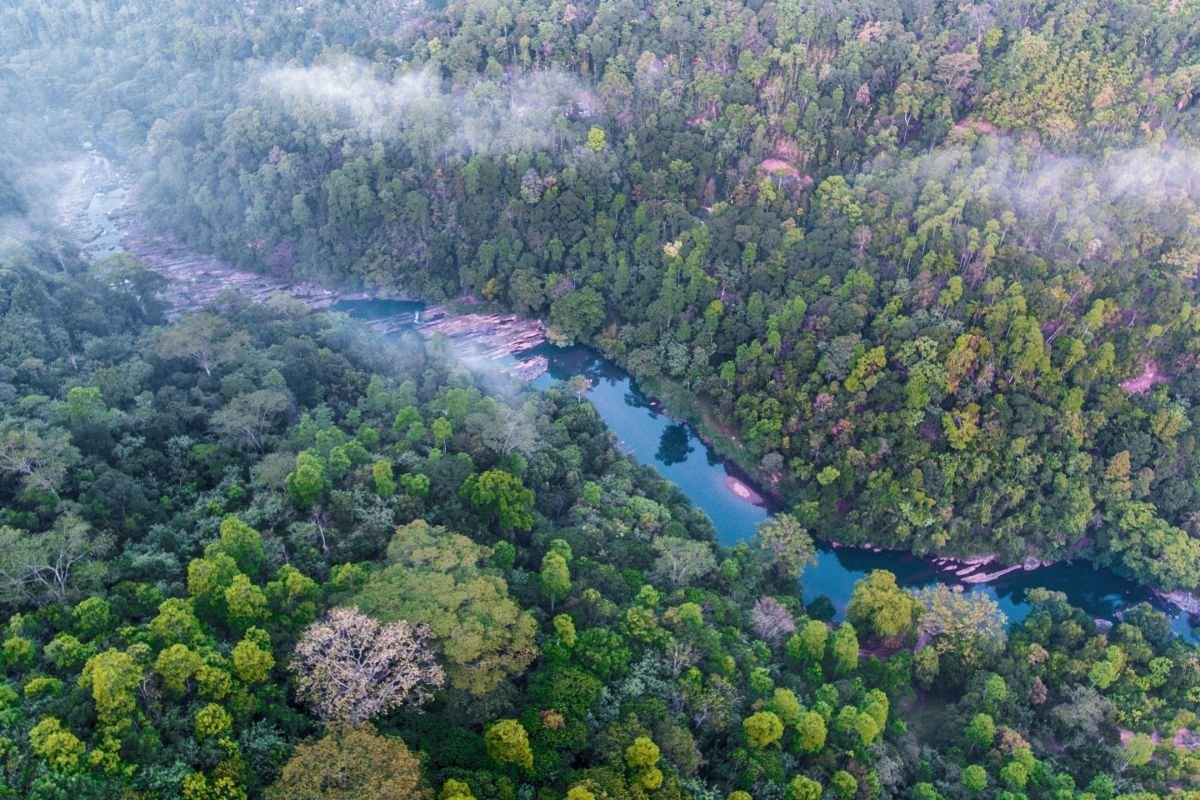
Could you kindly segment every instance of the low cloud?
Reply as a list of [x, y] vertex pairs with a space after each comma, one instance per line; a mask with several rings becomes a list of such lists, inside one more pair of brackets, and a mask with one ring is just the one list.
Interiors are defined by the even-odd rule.
[[1166, 251], [1200, 232], [1200, 150], [1167, 146], [1111, 151], [1103, 157], [1060, 155], [1001, 136], [988, 136], [971, 146], [961, 143], [939, 147], [923, 157], [899, 162], [889, 157], [870, 164], [856, 180], [870, 189], [896, 182], [919, 199], [915, 205], [926, 208], [922, 217], [935, 225], [940, 217], [929, 215], [929, 211], [966, 198], [963, 215], [970, 222], [977, 201], [996, 215], [1010, 209], [1019, 222], [1014, 233], [1033, 247], [1090, 259], [1119, 259], [1134, 244], [1155, 238], [1163, 238]]
[[310, 67], [281, 67], [266, 72], [257, 80], [258, 89], [269, 99], [276, 99], [301, 126], [310, 124], [325, 131], [336, 130], [359, 140], [382, 143], [403, 142], [409, 146], [430, 151], [473, 153], [501, 153], [549, 148], [561, 134], [558, 118], [577, 114], [587, 99], [586, 91], [574, 77], [558, 70], [526, 73], [496, 81], [481, 79], [469, 86], [446, 90], [441, 80], [430, 70], [393, 76], [382, 75], [378, 67], [348, 58]]
[[1200, 152], [1190, 149], [1155, 150], [1144, 148], [1136, 150], [1120, 152], [1111, 157], [1104, 167], [1104, 172], [1114, 193], [1148, 202], [1156, 201], [1162, 198], [1186, 197], [1195, 202], [1200, 200]]

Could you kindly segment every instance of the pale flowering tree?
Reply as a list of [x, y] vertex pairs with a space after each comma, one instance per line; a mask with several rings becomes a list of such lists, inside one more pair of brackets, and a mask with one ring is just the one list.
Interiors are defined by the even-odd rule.
[[432, 688], [444, 685], [444, 671], [436, 662], [428, 626], [412, 625], [405, 621], [383, 624], [355, 608], [335, 608], [323, 619], [307, 628], [296, 647], [290, 667], [295, 674], [298, 694], [321, 718], [359, 725], [374, 717], [406, 704], [419, 704], [428, 698]]
[[790, 610], [774, 598], [767, 596], [762, 596], [756, 603], [751, 612], [752, 621], [755, 631], [763, 641], [773, 645], [796, 630], [795, 620]]

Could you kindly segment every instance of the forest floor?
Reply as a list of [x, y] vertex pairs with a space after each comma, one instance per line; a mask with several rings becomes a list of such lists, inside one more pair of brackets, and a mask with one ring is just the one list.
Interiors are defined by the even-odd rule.
[[1137, 376], [1121, 383], [1120, 386], [1132, 394], [1143, 394], [1147, 392], [1156, 384], [1170, 382], [1170, 377], [1159, 372], [1159, 364], [1152, 359], [1145, 364], [1141, 373]]
[[915, 695], [903, 698], [898, 705], [909, 731], [918, 741], [934, 744], [948, 745], [953, 744], [960, 726], [956, 722], [954, 708], [941, 698], [918, 690]]

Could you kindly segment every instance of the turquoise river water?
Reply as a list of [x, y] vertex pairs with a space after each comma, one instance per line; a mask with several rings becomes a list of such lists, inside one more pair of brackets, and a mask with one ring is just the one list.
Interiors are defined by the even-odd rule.
[[[541, 355], [548, 359], [548, 370], [532, 383], [541, 390], [580, 374], [592, 381], [587, 397], [617, 437], [622, 448], [642, 463], [653, 465], [711, 517], [721, 543], [728, 546], [753, 535], [756, 526], [775, 510], [767, 500], [742, 498], [731, 489], [727, 477], [748, 484], [744, 477], [706, 445], [688, 423], [672, 418], [661, 405], [643, 393], [627, 372], [584, 345], [561, 348], [547, 344], [521, 355]], [[1029, 612], [1024, 596], [1029, 588], [1042, 587], [1067, 594], [1069, 601], [1096, 618], [1112, 619], [1123, 608], [1146, 600], [1167, 611], [1149, 591], [1105, 569], [1096, 569], [1081, 561], [1007, 574], [990, 583], [965, 586], [967, 591], [989, 593], [1012, 620], [1019, 620]], [[820, 541], [817, 561], [804, 572], [801, 581], [806, 601], [826, 595], [841, 615], [857, 580], [873, 569], [887, 569], [895, 574], [900, 585], [916, 588], [940, 582], [955, 583], [954, 575], [938, 570], [932, 561], [903, 552], [837, 547]], [[421, 304], [387, 300], [364, 300], [341, 303], [333, 309], [367, 320], [421, 309]], [[1187, 614], [1176, 614], [1173, 627], [1180, 635], [1191, 636]]]

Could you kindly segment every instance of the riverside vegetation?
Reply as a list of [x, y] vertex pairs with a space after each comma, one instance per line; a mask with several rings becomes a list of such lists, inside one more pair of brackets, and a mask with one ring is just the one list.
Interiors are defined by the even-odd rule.
[[228, 294], [211, 309], [164, 324], [155, 274], [127, 255], [85, 266], [46, 247], [8, 246], [0, 270], [0, 387], [6, 407], [0, 429], [0, 602], [9, 613], [0, 633], [0, 793], [16, 798], [440, 798], [517, 799], [784, 798], [1190, 798], [1200, 766], [1191, 731], [1200, 725], [1200, 650], [1171, 635], [1168, 618], [1142, 604], [1112, 627], [1101, 626], [1052, 592], [1032, 591], [1030, 616], [1010, 629], [991, 599], [939, 586], [912, 593], [878, 570], [856, 586], [845, 623], [832, 623], [829, 601], [804, 596], [797, 578], [815, 551], [801, 520], [784, 513], [764, 522], [753, 540], [721, 549], [710, 522], [673, 485], [619, 453], [593, 408], [564, 387], [538, 394], [490, 386], [413, 333], [390, 345], [337, 314], [313, 313], [296, 301], [255, 305]]
[[[830, 800], [1196, 797], [1200, 654], [1147, 605], [1101, 625], [1048, 591], [1029, 592], [1029, 617], [1009, 627], [987, 596], [901, 588], [883, 571], [858, 583], [843, 623], [795, 580], [813, 553], [811, 534], [946, 555], [996, 554], [1005, 561], [1085, 557], [1163, 590], [1200, 584], [1200, 469], [1195, 454], [1200, 336], [1196, 3], [634, 2], [184, 3], [179, 0], [46, 4], [17, 0], [0, 11], [0, 223], [0, 606], [0, 792], [18, 798], [308, 798]], [[87, 264], [46, 220], [55, 159], [89, 139], [136, 172], [147, 224], [224, 258], [290, 280], [317, 279], [441, 300], [467, 294], [501, 309], [544, 317], [557, 341], [589, 341], [640, 378], [695, 398], [697, 414], [725, 421], [745, 463], [791, 501], [752, 541], [721, 549], [710, 521], [659, 475], [622, 457], [592, 408], [567, 389], [519, 393], [456, 365], [441, 339], [382, 344], [340, 316], [228, 297], [168, 324], [156, 275], [127, 255]]]
[[[545, 316], [560, 340], [588, 340], [643, 380], [680, 388], [745, 448], [740, 459], [812, 511], [826, 538], [960, 556], [995, 554], [1007, 561], [1088, 557], [1163, 590], [1196, 588], [1200, 547], [1195, 449], [1197, 205], [1195, 8], [1189, 3], [1010, 3], [999, 6], [926, 2], [710, 4], [457, 2], [435, 9], [346, 2], [334, 7], [220, 4], [199, 17], [166, 3], [98, 3], [86, 24], [75, 11], [21, 3], [3, 15], [14, 102], [36, 110], [68, 103], [63, 132], [91, 120], [94, 134], [144, 171], [140, 196], [151, 223], [230, 260], [280, 274], [409, 291], [431, 302], [468, 293], [518, 312]], [[41, 127], [18, 113], [8, 124]]]

